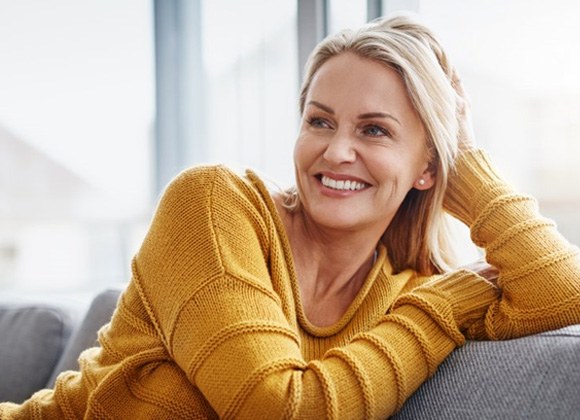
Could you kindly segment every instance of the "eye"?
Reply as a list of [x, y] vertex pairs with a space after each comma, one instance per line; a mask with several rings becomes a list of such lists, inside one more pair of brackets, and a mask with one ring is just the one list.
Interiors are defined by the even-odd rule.
[[363, 134], [370, 137], [383, 137], [381, 136], [391, 137], [391, 133], [386, 129], [377, 125], [369, 125], [365, 127], [364, 127], [362, 131]]
[[307, 119], [307, 122], [311, 127], [324, 129], [325, 128], [331, 128], [331, 127], [330, 123], [326, 120], [322, 118], [316, 117], [312, 117]]

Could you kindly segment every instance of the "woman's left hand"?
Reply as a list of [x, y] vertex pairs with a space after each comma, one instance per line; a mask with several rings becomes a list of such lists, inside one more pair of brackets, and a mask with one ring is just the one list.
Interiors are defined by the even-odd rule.
[[457, 95], [456, 98], [457, 103], [456, 108], [456, 112], [459, 126], [458, 133], [458, 145], [460, 151], [467, 151], [475, 148], [475, 140], [471, 116], [471, 110], [469, 101], [463, 87], [463, 85], [456, 69], [453, 69], [453, 71], [451, 83]]

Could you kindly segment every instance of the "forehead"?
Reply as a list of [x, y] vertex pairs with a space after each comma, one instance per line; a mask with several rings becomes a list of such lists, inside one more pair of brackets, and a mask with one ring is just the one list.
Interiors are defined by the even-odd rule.
[[333, 57], [326, 61], [319, 69], [313, 77], [306, 100], [316, 100], [325, 103], [329, 106], [348, 109], [353, 108], [363, 108], [359, 111], [376, 111], [385, 110], [394, 111], [415, 113], [404, 82], [400, 74], [395, 70], [385, 64], [347, 52]]

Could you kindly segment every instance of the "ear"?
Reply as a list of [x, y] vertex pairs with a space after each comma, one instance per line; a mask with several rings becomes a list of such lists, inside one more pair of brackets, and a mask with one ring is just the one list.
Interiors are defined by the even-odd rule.
[[421, 191], [429, 189], [434, 186], [435, 180], [435, 175], [430, 167], [425, 169], [415, 181], [413, 185], [414, 188]]

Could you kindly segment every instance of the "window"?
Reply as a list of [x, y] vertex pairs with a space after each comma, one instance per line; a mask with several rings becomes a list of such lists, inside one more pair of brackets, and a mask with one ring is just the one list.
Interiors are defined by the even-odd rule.
[[206, 116], [204, 140], [207, 146], [207, 161], [225, 163], [238, 168], [250, 167], [259, 170], [282, 186], [290, 186], [293, 180], [292, 154], [298, 126], [298, 76], [296, 20], [296, 2], [292, 0], [281, 1], [257, 0], [240, 2], [229, 0], [212, 0], [202, 2], [203, 54], [204, 72], [206, 80]]
[[109, 1], [101, 0], [54, 0], [49, 2], [0, 0], [0, 93], [0, 264], [0, 289], [68, 291], [103, 287], [107, 284], [128, 280], [131, 255], [140, 241], [151, 212], [150, 166], [154, 109], [152, 21], [151, 3], [137, 0]]
[[[580, 78], [580, 60], [574, 42], [580, 36], [574, 19], [580, 8], [573, 0], [559, 0], [547, 6], [538, 0], [489, 1], [484, 4], [454, 0], [254, 0], [156, 1], [152, 3], [139, 0], [54, 0], [50, 2], [0, 0], [0, 170], [0, 289], [71, 291], [101, 287], [129, 279], [130, 260], [144, 236], [159, 192], [178, 171], [193, 164], [218, 162], [239, 168], [252, 167], [284, 188], [293, 182], [292, 150], [298, 130], [298, 102], [299, 78], [306, 50], [325, 33], [358, 26], [369, 18], [403, 9], [415, 11], [439, 36], [459, 70], [472, 100], [477, 142], [490, 151], [498, 167], [517, 187], [538, 197], [543, 214], [556, 220], [562, 233], [573, 242], [580, 243], [580, 189], [574, 184], [576, 159], [580, 156]], [[474, 255], [467, 250], [466, 261]]]
[[157, 135], [158, 149], [158, 190], [162, 190], [172, 177], [179, 171], [194, 164], [220, 162], [239, 169], [250, 167], [267, 174], [282, 185], [290, 184], [292, 175], [292, 151], [298, 123], [298, 73], [296, 16], [297, 10], [296, 0], [277, 1], [259, 0], [244, 1], [220, 0], [192, 2], [176, 0], [171, 2], [155, 1], [156, 25], [158, 103]]
[[332, 34], [344, 29], [354, 29], [366, 23], [367, 21], [367, 0], [328, 0], [328, 33]]

